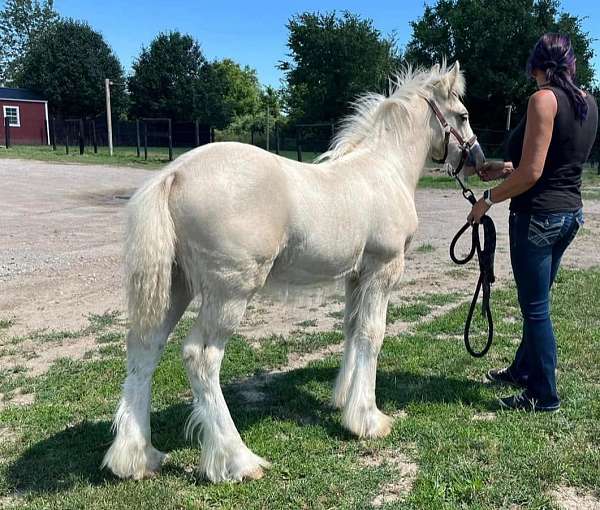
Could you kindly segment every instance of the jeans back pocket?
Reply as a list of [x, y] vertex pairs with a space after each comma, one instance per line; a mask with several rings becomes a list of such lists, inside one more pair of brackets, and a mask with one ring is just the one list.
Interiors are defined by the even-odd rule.
[[541, 247], [553, 245], [559, 238], [565, 221], [565, 215], [550, 215], [532, 214], [530, 218], [528, 232], [528, 240], [537, 246]]

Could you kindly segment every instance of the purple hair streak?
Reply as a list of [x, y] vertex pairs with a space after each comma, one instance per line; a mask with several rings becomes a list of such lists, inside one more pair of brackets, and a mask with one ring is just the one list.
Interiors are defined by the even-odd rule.
[[536, 69], [545, 72], [547, 83], [563, 90], [569, 98], [574, 109], [576, 118], [582, 121], [587, 117], [588, 107], [581, 90], [575, 83], [576, 59], [569, 37], [565, 35], [554, 33], [547, 33], [542, 36], [535, 45], [527, 62], [527, 72], [531, 77]]

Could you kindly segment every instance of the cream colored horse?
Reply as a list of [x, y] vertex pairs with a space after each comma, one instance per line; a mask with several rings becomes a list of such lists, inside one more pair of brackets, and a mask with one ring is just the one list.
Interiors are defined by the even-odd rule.
[[[127, 375], [114, 423], [116, 437], [102, 463], [120, 477], [139, 479], [154, 474], [166, 456], [152, 446], [150, 424], [151, 379], [169, 335], [193, 297], [202, 295], [201, 312], [183, 344], [183, 358], [195, 397], [187, 429], [190, 434], [200, 426], [202, 450], [199, 470], [212, 482], [260, 478], [268, 463], [245, 446], [231, 417], [220, 387], [219, 374], [226, 342], [239, 324], [251, 297], [269, 281], [302, 284], [346, 278], [345, 349], [333, 397], [334, 405], [342, 410], [343, 425], [359, 437], [381, 437], [390, 433], [392, 420], [376, 407], [375, 390], [377, 359], [384, 336], [389, 295], [403, 275], [405, 251], [416, 230], [415, 189], [426, 160], [444, 154], [444, 132], [425, 99], [434, 101], [448, 121], [466, 140], [472, 136], [466, 110], [459, 98], [464, 92], [464, 81], [457, 63], [450, 68], [436, 66], [430, 70], [404, 71], [387, 96], [372, 94], [361, 99], [319, 165], [304, 164], [284, 159], [247, 144], [215, 143], [188, 152], [143, 186], [129, 203], [126, 245], [126, 268], [131, 329], [127, 339]], [[461, 154], [454, 140], [450, 140], [448, 162], [456, 164]], [[476, 145], [471, 154], [480, 165], [484, 155]]]

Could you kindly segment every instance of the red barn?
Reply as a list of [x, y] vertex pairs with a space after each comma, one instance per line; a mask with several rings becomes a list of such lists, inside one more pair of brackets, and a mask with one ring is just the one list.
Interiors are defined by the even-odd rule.
[[31, 91], [24, 89], [0, 87], [0, 110], [2, 114], [2, 122], [0, 128], [0, 144], [4, 144], [5, 136], [5, 119], [8, 118], [10, 123], [10, 137], [11, 143], [18, 144], [38, 145], [50, 143], [48, 119], [48, 108], [47, 101], [39, 95]]

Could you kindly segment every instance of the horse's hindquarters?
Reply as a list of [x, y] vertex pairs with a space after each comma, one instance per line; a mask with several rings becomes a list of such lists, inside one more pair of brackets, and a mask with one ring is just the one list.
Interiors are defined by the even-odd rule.
[[172, 188], [169, 204], [177, 239], [177, 261], [183, 268], [195, 291], [208, 287], [238, 289], [242, 292], [252, 292], [262, 285], [285, 240], [289, 213], [285, 185], [281, 172], [272, 163], [266, 152], [262, 167], [236, 158], [230, 164], [238, 163], [238, 167], [226, 165], [232, 154], [225, 154], [220, 165], [213, 165], [214, 157], [204, 158], [204, 153], [199, 153], [196, 158], [176, 171], [176, 179]]

